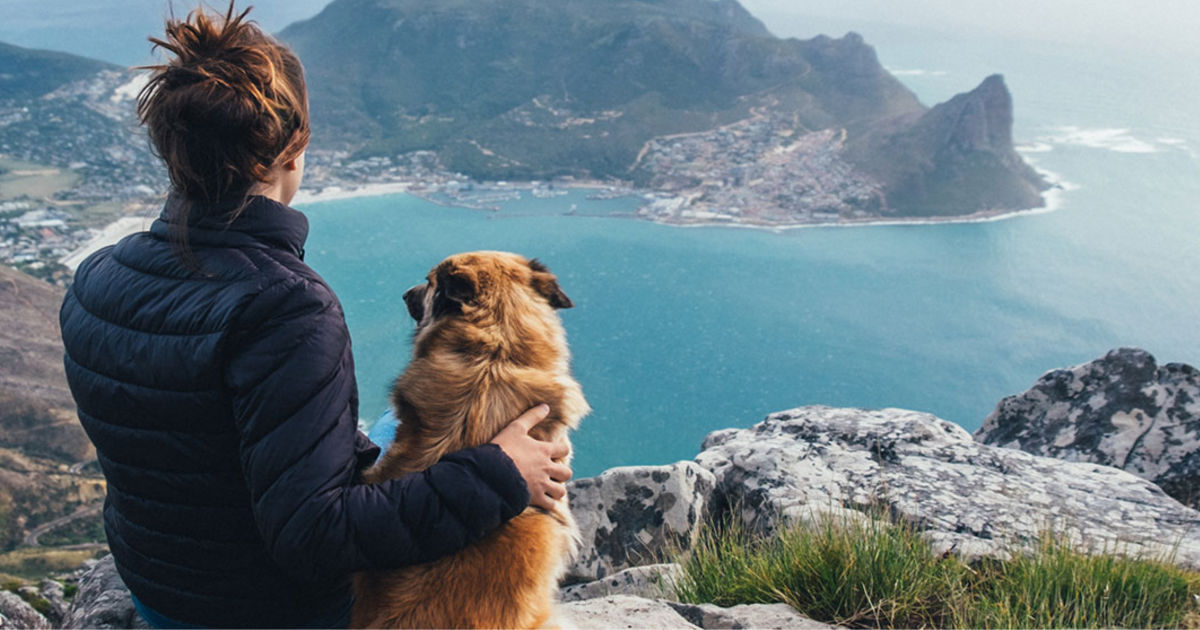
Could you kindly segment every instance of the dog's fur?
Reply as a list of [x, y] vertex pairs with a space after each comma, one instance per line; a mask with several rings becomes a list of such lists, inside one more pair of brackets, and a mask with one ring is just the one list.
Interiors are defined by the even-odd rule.
[[[425, 283], [412, 288], [404, 295], [410, 314], [418, 321], [412, 361], [393, 386], [392, 402], [400, 423], [393, 443], [379, 463], [365, 474], [371, 484], [429, 468], [447, 453], [487, 443], [515, 417], [542, 402], [550, 405], [550, 415], [529, 433], [535, 438], [551, 441], [562, 439], [590, 410], [577, 383], [570, 375], [565, 333], [555, 309], [573, 306], [544, 265], [508, 252], [475, 252], [449, 257], [430, 272]], [[351, 627], [390, 628], [542, 627], [551, 624], [557, 583], [578, 540], [578, 531], [565, 498], [550, 513], [532, 507], [461, 552], [430, 563], [394, 571], [362, 573], [355, 578], [356, 599]]]

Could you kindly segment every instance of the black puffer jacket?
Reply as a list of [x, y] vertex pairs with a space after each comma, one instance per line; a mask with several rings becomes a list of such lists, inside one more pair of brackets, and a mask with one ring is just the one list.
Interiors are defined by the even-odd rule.
[[90, 257], [79, 268], [61, 312], [67, 374], [83, 426], [95, 444], [109, 486], [104, 518], [109, 543], [124, 581], [144, 604], [169, 618], [193, 624], [248, 627], [297, 626], [347, 608], [351, 571], [421, 563], [458, 550], [518, 513], [528, 504], [528, 492], [512, 461], [492, 444], [451, 455], [426, 472], [377, 486], [354, 485], [356, 475], [378, 452], [357, 429], [357, 396], [349, 338], [340, 304], [323, 280], [301, 261], [308, 224], [303, 214], [263, 197], [256, 197], [234, 222], [209, 217], [192, 222], [189, 232], [197, 270], [181, 264], [168, 235], [173, 200], [152, 227]]

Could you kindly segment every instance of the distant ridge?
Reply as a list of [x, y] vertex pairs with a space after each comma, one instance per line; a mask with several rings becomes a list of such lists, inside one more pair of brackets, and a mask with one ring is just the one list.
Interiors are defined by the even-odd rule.
[[67, 83], [89, 77], [103, 70], [118, 70], [118, 66], [104, 62], [59, 52], [25, 48], [0, 42], [0, 100], [34, 98], [44, 95]]
[[[447, 168], [481, 179], [614, 178], [645, 185], [656, 175], [630, 169], [652, 139], [713, 129], [766, 113], [782, 132], [798, 136], [824, 130], [845, 130], [834, 149], [860, 171], [844, 189], [855, 191], [832, 206], [886, 216], [955, 214], [1039, 206], [1044, 183], [1011, 149], [1011, 99], [1001, 79], [990, 79], [975, 92], [930, 110], [881, 66], [873, 49], [858, 34], [802, 40], [777, 38], [734, 0], [335, 0], [319, 16], [290, 26], [280, 34], [299, 53], [309, 72], [316, 147], [384, 155], [420, 150], [434, 150]], [[955, 118], [951, 112], [980, 112], [989, 129], [986, 141], [950, 146], [938, 139], [971, 137], [977, 117]]]

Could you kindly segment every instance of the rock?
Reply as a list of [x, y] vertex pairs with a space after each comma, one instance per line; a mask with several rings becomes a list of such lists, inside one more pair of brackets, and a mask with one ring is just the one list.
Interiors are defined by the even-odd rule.
[[715, 483], [712, 474], [691, 462], [680, 462], [666, 466], [622, 467], [608, 470], [596, 477], [577, 480], [569, 484], [570, 502], [582, 535], [582, 548], [568, 569], [564, 583], [569, 584], [594, 581], [630, 567], [660, 562], [670, 548], [686, 549], [694, 542], [698, 526], [706, 519], [708, 499]]
[[1096, 463], [1116, 467], [1158, 484], [1167, 494], [1194, 508], [1200, 508], [1200, 371], [1184, 364], [1169, 364], [1159, 367], [1151, 354], [1136, 348], [1120, 348], [1095, 361], [1070, 368], [1051, 371], [1040, 378], [1029, 391], [1003, 399], [975, 435], [975, 439], [986, 444], [1020, 449], [1031, 453], [1071, 461]]
[[592, 582], [577, 584], [561, 589], [560, 598], [561, 602], [579, 601], [604, 597], [611, 595], [631, 595], [654, 599], [671, 599], [675, 597], [674, 588], [681, 569], [678, 564], [666, 563], [629, 568]]
[[581, 630], [600, 629], [635, 628], [645, 630], [684, 628], [697, 628], [694, 624], [689, 623], [666, 602], [625, 595], [614, 595], [609, 597], [559, 604], [557, 611], [564, 627], [573, 627]]
[[15, 593], [5, 590], [0, 590], [0, 629], [48, 629], [52, 627], [49, 621], [36, 610], [20, 596]]
[[81, 578], [78, 591], [63, 622], [63, 628], [148, 628], [149, 626], [136, 611], [133, 605], [130, 593], [117, 572], [114, 560], [111, 555], [101, 559]]
[[738, 629], [749, 628], [765, 630], [826, 630], [834, 627], [805, 617], [787, 604], [766, 604], [742, 605], [725, 608], [711, 604], [697, 604], [669, 603], [671, 607], [690, 623], [705, 629]]
[[833, 627], [806, 618], [785, 604], [745, 605], [724, 608], [710, 604], [695, 605], [623, 595], [613, 595], [607, 597], [561, 604], [558, 609], [565, 626], [585, 630], [591, 628], [636, 628], [649, 630], [671, 628], [735, 629], [741, 628], [816, 630], [823, 630]]
[[45, 579], [40, 582], [39, 586], [40, 596], [47, 600], [50, 604], [50, 608], [46, 615], [52, 626], [59, 627], [65, 618], [69, 608], [69, 604], [66, 601], [64, 586], [56, 580], [49, 579]]
[[878, 509], [905, 520], [924, 531], [938, 550], [966, 550], [970, 554], [1003, 555], [1009, 549], [1026, 547], [1047, 530], [1062, 533], [1085, 550], [1153, 554], [1192, 568], [1200, 568], [1200, 514], [1167, 497], [1157, 486], [1123, 471], [1094, 464], [1068, 462], [976, 443], [964, 429], [929, 414], [896, 409], [874, 410], [804, 407], [773, 414], [748, 430], [731, 429], [710, 433], [696, 462], [716, 475], [713, 510], [731, 510], [751, 527], [768, 530], [784, 521], [802, 520], [825, 511]]

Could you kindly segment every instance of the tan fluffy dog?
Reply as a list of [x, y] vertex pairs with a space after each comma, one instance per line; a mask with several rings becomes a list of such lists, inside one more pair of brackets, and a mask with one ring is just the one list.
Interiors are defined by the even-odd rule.
[[[550, 441], [562, 438], [590, 411], [577, 382], [571, 377], [565, 333], [555, 309], [573, 306], [545, 266], [508, 252], [476, 252], [451, 256], [432, 270], [426, 281], [404, 294], [410, 313], [417, 321], [413, 359], [393, 387], [392, 402], [400, 423], [393, 443], [379, 463], [365, 474], [370, 484], [426, 469], [450, 452], [487, 443], [515, 417], [542, 402], [550, 405], [551, 415], [529, 432], [532, 437]], [[393, 571], [364, 573], [356, 576], [356, 598], [352, 628], [534, 628], [550, 624], [558, 581], [577, 543], [578, 531], [565, 497], [551, 513], [532, 507], [460, 553], [426, 564]]]

